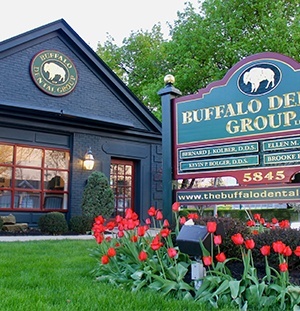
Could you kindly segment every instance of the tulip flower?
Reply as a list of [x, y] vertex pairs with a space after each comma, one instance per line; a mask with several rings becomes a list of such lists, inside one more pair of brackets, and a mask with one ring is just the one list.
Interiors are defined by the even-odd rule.
[[108, 255], [103, 255], [101, 259], [101, 263], [105, 265], [106, 264], [108, 264], [110, 260]]
[[216, 231], [217, 227], [217, 223], [216, 222], [212, 222], [208, 221], [206, 227], [207, 227], [207, 231], [210, 233], [214, 233]]
[[156, 214], [156, 219], [159, 220], [163, 220], [163, 216], [162, 212], [158, 210]]
[[155, 207], [151, 206], [153, 207], [150, 207], [148, 211], [148, 215], [152, 217], [156, 215], [156, 211]]
[[176, 213], [178, 212], [180, 207], [180, 203], [178, 202], [176, 202], [172, 204], [172, 210], [175, 214]]
[[279, 264], [279, 268], [280, 272], [286, 272], [288, 269], [288, 265], [285, 261], [284, 263]]
[[210, 256], [204, 256], [203, 255], [202, 260], [204, 264], [204, 265], [209, 266], [212, 264], [212, 257]]
[[116, 256], [116, 250], [112, 247], [110, 247], [107, 252], [107, 254], [109, 257], [113, 257]]
[[174, 248], [168, 248], [167, 251], [168, 255], [170, 258], [174, 258], [177, 254], [177, 250]]
[[242, 245], [244, 243], [244, 239], [240, 233], [236, 233], [238, 234], [233, 234], [235, 235], [231, 236], [231, 239], [235, 245]]
[[224, 262], [226, 259], [226, 254], [225, 256], [224, 252], [220, 252], [222, 253], [218, 253], [215, 257], [216, 258], [218, 262]]
[[138, 256], [138, 259], [141, 261], [146, 261], [148, 257], [147, 253], [145, 251], [141, 251]]
[[255, 243], [253, 239], [247, 239], [249, 240], [245, 240], [244, 243], [246, 248], [249, 249], [253, 249], [255, 247]]
[[270, 255], [270, 251], [271, 247], [269, 245], [265, 245], [261, 247], [260, 250], [261, 254], [264, 256], [268, 256]]
[[294, 249], [294, 254], [299, 257], [300, 257], [300, 246], [297, 246], [295, 250]]
[[214, 244], [216, 245], [220, 245], [222, 242], [222, 236], [220, 235], [214, 235]]

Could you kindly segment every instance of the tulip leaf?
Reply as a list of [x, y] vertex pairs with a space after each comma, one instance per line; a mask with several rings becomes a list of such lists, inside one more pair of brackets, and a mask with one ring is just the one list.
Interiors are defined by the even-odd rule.
[[234, 299], [236, 299], [238, 297], [240, 289], [240, 285], [241, 281], [240, 281], [232, 280], [234, 281], [229, 281], [229, 285], [231, 293], [231, 297]]

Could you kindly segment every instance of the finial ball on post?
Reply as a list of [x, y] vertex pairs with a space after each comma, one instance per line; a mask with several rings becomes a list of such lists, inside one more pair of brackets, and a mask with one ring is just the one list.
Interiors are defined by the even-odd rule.
[[164, 81], [166, 85], [169, 84], [174, 84], [175, 80], [174, 76], [170, 74], [168, 74], [164, 77]]

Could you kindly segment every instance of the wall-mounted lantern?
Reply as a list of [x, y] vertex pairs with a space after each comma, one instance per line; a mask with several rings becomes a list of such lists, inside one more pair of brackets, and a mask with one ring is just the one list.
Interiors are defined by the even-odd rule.
[[86, 153], [84, 157], [83, 164], [84, 169], [88, 170], [92, 170], [94, 166], [94, 162], [95, 162], [91, 149], [91, 148], [90, 146]]

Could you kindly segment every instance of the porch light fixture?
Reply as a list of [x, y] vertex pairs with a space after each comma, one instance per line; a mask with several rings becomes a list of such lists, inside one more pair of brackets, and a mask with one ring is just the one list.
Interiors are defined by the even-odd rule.
[[94, 166], [94, 159], [91, 149], [91, 148], [90, 146], [86, 153], [84, 157], [83, 165], [84, 169], [88, 170], [92, 170]]

